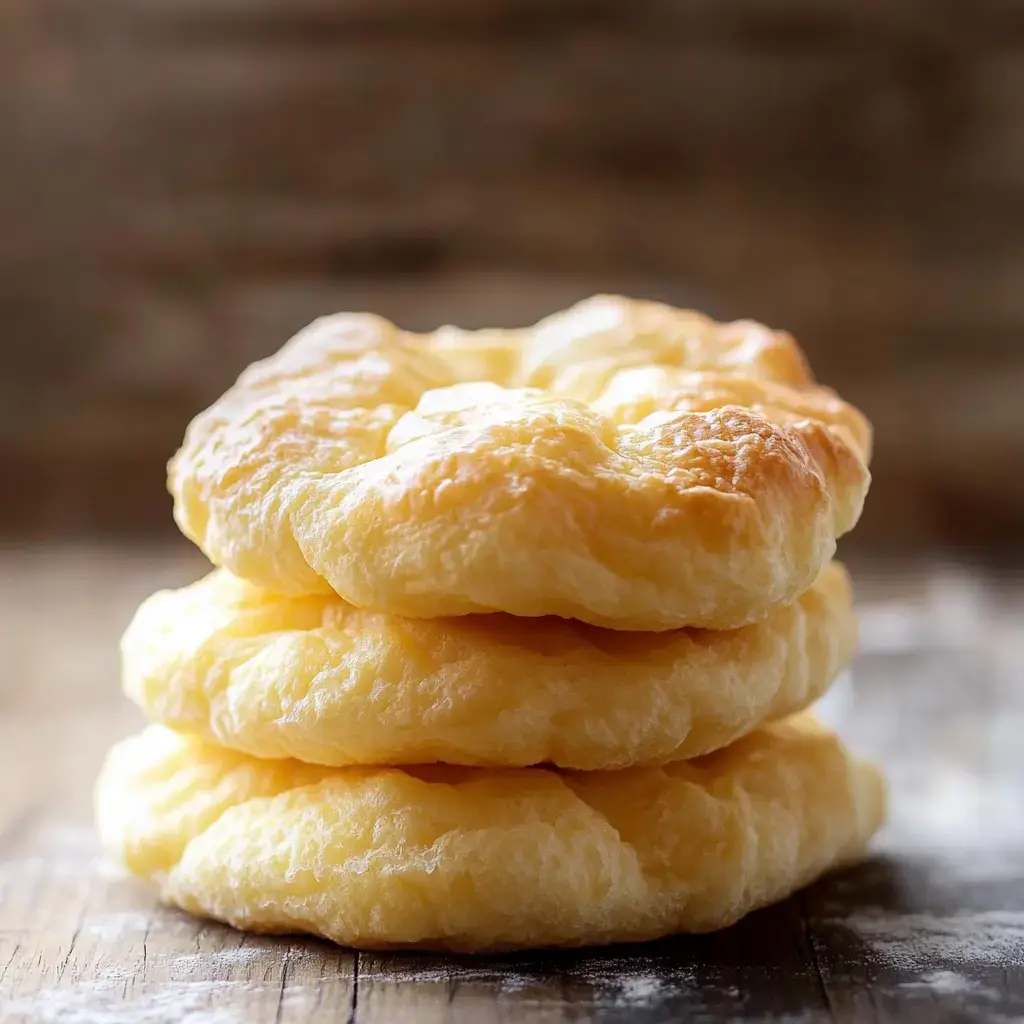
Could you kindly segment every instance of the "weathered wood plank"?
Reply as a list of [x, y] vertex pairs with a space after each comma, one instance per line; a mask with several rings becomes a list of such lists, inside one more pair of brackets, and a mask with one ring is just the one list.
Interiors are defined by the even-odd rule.
[[[86, 825], [80, 833], [63, 824], [49, 850], [43, 837], [35, 836], [32, 859], [3, 859], [0, 894], [0, 1010], [5, 1021], [45, 1024], [67, 1020], [145, 1019], [160, 1022], [211, 1018], [267, 1024], [282, 1022], [345, 1020], [353, 1006], [353, 954], [312, 942], [259, 939], [196, 921], [154, 905], [152, 893], [109, 872], [96, 857], [95, 842]], [[69, 845], [80, 843], [84, 856], [69, 855]]]

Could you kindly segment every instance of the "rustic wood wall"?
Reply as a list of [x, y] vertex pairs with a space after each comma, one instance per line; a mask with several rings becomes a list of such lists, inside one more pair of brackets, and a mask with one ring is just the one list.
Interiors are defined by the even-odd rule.
[[868, 544], [957, 543], [1005, 548], [1024, 512], [1024, 8], [1018, 0], [914, 0], [876, 5], [854, 0], [342, 0], [0, 0], [0, 312], [4, 325], [0, 404], [0, 526], [9, 533], [169, 529], [161, 469], [190, 415], [224, 387], [244, 363], [273, 349], [309, 318], [337, 308], [374, 308], [414, 326], [527, 320], [594, 289], [615, 289], [696, 305], [720, 316], [749, 315], [795, 331], [823, 377], [864, 406], [880, 428], [876, 493], [861, 538]]

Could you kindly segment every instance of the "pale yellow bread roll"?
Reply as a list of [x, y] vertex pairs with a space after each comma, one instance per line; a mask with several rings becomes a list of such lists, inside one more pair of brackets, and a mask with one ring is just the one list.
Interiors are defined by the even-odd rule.
[[624, 630], [667, 630], [689, 625], [722, 629], [744, 625], [803, 592], [833, 556], [837, 538], [857, 523], [869, 483], [870, 428], [861, 413], [815, 383], [793, 338], [748, 321], [720, 325], [698, 313], [603, 295], [521, 330], [468, 332], [450, 328], [418, 336], [370, 314], [342, 314], [315, 322], [274, 356], [247, 369], [232, 389], [193, 421], [168, 473], [178, 524], [216, 564], [268, 589], [293, 594], [335, 592], [354, 606], [417, 618], [501, 611], [527, 617], [555, 615]]
[[291, 758], [327, 765], [429, 763], [524, 766], [545, 762], [568, 768], [609, 769], [689, 758], [725, 746], [763, 722], [791, 715], [816, 701], [851, 657], [857, 634], [849, 578], [835, 563], [793, 605], [773, 607], [761, 622], [731, 631], [681, 630], [657, 634], [617, 632], [557, 618], [523, 619], [502, 614], [444, 619], [410, 619], [357, 610], [334, 596], [277, 596], [219, 570], [188, 588], [155, 594], [142, 605], [122, 641], [124, 689], [152, 720], [261, 758]]
[[806, 717], [763, 728], [726, 749], [696, 761], [616, 772], [564, 773], [549, 769], [397, 768], [325, 768], [253, 759], [155, 725], [111, 750], [95, 791], [99, 830], [108, 853], [137, 875], [158, 884], [164, 902], [258, 932], [312, 932], [343, 944], [367, 948], [407, 946], [475, 951], [642, 940], [682, 931], [700, 932], [722, 928], [756, 908], [779, 900], [829, 869], [858, 859], [884, 818], [885, 790], [878, 770], [851, 757], [836, 737]]

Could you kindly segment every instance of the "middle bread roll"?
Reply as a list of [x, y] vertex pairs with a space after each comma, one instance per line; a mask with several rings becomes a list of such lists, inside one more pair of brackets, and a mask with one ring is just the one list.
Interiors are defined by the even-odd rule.
[[699, 756], [725, 746], [764, 723], [795, 714], [820, 698], [851, 657], [857, 636], [849, 579], [842, 566], [832, 563], [794, 604], [774, 607], [760, 622], [731, 631], [680, 630], [658, 634], [616, 632], [557, 618], [525, 619], [499, 614], [446, 619], [416, 620], [358, 610], [335, 596], [278, 596], [219, 570], [185, 589], [156, 593], [143, 604], [123, 639], [125, 691], [152, 720], [259, 758], [289, 758], [324, 765], [445, 763], [472, 766], [527, 766], [544, 763], [584, 770], [660, 764]]

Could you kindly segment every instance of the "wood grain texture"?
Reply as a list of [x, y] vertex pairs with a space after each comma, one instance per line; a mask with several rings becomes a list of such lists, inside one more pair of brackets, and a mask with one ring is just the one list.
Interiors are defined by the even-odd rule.
[[935, 1024], [1018, 1020], [1024, 1015], [1024, 776], [1018, 745], [1024, 728], [1024, 581], [981, 577], [953, 566], [919, 566], [912, 572], [864, 571], [860, 588], [864, 639], [843, 729], [855, 745], [884, 759], [893, 783], [893, 820], [867, 864], [832, 877], [720, 934], [629, 947], [484, 958], [359, 954], [314, 941], [251, 937], [156, 906], [150, 889], [124, 877], [102, 859], [90, 825], [91, 783], [106, 745], [139, 725], [117, 690], [116, 639], [138, 601], [155, 587], [179, 584], [203, 571], [201, 559], [184, 548], [64, 547], [10, 549], [0, 555], [0, 639], [6, 656], [0, 674], [0, 1019], [11, 1024], [128, 1024], [224, 1024], [296, 1022], [623, 1022], [903, 1022]]
[[[414, 327], [527, 321], [594, 290], [617, 290], [699, 306], [720, 317], [753, 316], [796, 333], [824, 379], [861, 404], [885, 430], [876, 473], [880, 501], [856, 543], [935, 544], [959, 541], [995, 548], [1024, 507], [1024, 419], [1021, 411], [1024, 242], [1017, 227], [1024, 213], [1024, 18], [1013, 0], [864, 6], [854, 0], [561, 2], [534, 0], [236, 0], [210, 5], [191, 0], [0, 1], [0, 304], [6, 372], [0, 376], [0, 466], [12, 497], [0, 505], [0, 528], [12, 533], [159, 530], [167, 520], [159, 464], [176, 447], [188, 418], [224, 389], [247, 362], [271, 351], [316, 314], [369, 307]], [[108, 485], [147, 464], [133, 488]]]

